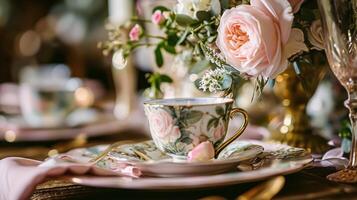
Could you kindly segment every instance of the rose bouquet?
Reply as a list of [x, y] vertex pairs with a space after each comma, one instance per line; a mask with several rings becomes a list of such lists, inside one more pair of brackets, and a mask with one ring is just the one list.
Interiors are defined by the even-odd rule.
[[[121, 40], [121, 29], [126, 27], [114, 27], [109, 30], [109, 40], [100, 44], [106, 54], [112, 52], [119, 55], [124, 59], [136, 49], [143, 46], [153, 46], [156, 64], [160, 68], [164, 63], [163, 51], [176, 56], [189, 51], [188, 67], [190, 72], [198, 75], [194, 81], [199, 89], [206, 92], [222, 92], [235, 95], [237, 91], [237, 87], [242, 80], [250, 79], [255, 81], [257, 91], [261, 91], [268, 82], [273, 84], [276, 77], [291, 65], [298, 75], [300, 63], [312, 63], [312, 55], [320, 54], [324, 59], [321, 23], [317, 6], [314, 0], [307, 1], [299, 0], [178, 0], [176, 5], [172, 10], [162, 6], [155, 7], [152, 12], [152, 16], [150, 20], [143, 19], [138, 16], [134, 17], [130, 23], [125, 26], [130, 28], [127, 40]], [[155, 94], [160, 92], [160, 83], [173, 81], [165, 75], [154, 73], [149, 79]], [[143, 28], [145, 23], [152, 23], [162, 31], [162, 35], [149, 35]]]

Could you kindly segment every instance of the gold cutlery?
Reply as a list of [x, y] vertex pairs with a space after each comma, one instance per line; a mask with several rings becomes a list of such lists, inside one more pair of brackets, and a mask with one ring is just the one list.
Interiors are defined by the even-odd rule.
[[237, 196], [236, 200], [269, 200], [273, 198], [283, 187], [285, 183], [285, 179], [284, 176], [277, 176], [249, 190], [238, 197]]

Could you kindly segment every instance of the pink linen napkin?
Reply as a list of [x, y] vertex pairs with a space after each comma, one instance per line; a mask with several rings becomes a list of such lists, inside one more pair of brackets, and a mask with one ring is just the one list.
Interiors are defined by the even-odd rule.
[[336, 147], [338, 148], [334, 148], [328, 151], [323, 155], [321, 159], [315, 159], [314, 166], [317, 167], [334, 167], [338, 170], [345, 168], [348, 165], [349, 159], [343, 157], [343, 151], [341, 147]]
[[81, 163], [74, 160], [69, 156], [61, 155], [61, 157], [51, 158], [44, 162], [23, 158], [11, 157], [0, 160], [0, 200], [20, 200], [29, 199], [32, 193], [35, 189], [37, 185], [45, 181], [49, 178], [59, 177], [65, 175], [81, 175], [88, 174], [102, 176], [114, 175], [119, 176], [124, 176], [139, 177], [141, 174], [140, 170], [130, 165], [122, 165], [122, 168], [114, 171], [106, 170], [95, 166], [94, 163]]

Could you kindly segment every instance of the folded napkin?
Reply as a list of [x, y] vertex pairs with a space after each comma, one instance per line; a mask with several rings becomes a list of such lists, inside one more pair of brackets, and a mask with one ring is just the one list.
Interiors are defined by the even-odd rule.
[[65, 175], [83, 175], [114, 176], [122, 176], [139, 177], [141, 174], [140, 170], [130, 165], [122, 165], [114, 170], [106, 170], [95, 166], [95, 163], [85, 163], [74, 160], [70, 155], [62, 155], [49, 159], [43, 162], [24, 158], [11, 157], [0, 160], [0, 200], [18, 200], [29, 199], [38, 184], [43, 182], [50, 178], [59, 177]]
[[348, 165], [349, 159], [343, 157], [343, 151], [341, 147], [336, 147], [338, 148], [334, 148], [328, 151], [323, 155], [321, 159], [315, 159], [314, 166], [319, 167], [334, 167], [338, 170], [345, 168]]

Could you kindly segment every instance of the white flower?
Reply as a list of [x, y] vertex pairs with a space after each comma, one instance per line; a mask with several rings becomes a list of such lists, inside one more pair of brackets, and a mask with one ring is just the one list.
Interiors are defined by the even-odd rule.
[[208, 70], [202, 77], [199, 83], [199, 89], [203, 90], [204, 92], [208, 91], [212, 93], [215, 93], [224, 89], [225, 89], [223, 85], [224, 83], [224, 79], [228, 74], [229, 76], [229, 72], [222, 68], [217, 68], [213, 70]]
[[194, 18], [196, 17], [195, 15], [197, 11], [207, 11], [212, 10], [216, 15], [220, 14], [221, 7], [220, 4], [219, 0], [178, 0], [178, 2], [175, 8], [176, 13], [180, 14], [184, 14]]
[[304, 36], [303, 31], [297, 28], [293, 28], [291, 31], [288, 41], [284, 48], [284, 57], [287, 59], [294, 55], [295, 55], [304, 51], [307, 52], [309, 51], [305, 43], [304, 42]]
[[117, 51], [116, 51], [113, 56], [112, 59], [112, 63], [115, 68], [119, 70], [120, 70], [126, 67], [127, 63], [127, 61], [124, 57], [123, 50], [121, 49]]
[[313, 46], [312, 49], [321, 50], [325, 49], [324, 48], [323, 30], [322, 29], [321, 20], [315, 20], [311, 25], [308, 31], [307, 36], [308, 34], [308, 39]]

